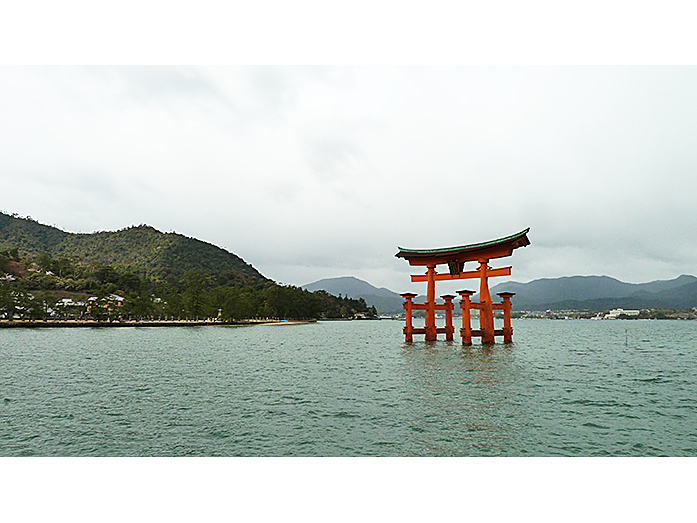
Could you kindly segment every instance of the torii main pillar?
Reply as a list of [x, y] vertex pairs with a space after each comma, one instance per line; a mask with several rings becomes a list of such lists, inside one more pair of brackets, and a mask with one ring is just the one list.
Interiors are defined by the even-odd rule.
[[[446, 305], [436, 305], [435, 300], [435, 281], [476, 278], [480, 280], [480, 301], [476, 303], [469, 300], [474, 291], [459, 291], [463, 313], [463, 325], [461, 332], [463, 344], [470, 345], [472, 336], [480, 336], [483, 344], [493, 344], [497, 335], [503, 336], [505, 344], [512, 342], [512, 329], [510, 319], [512, 293], [499, 293], [503, 300], [501, 303], [492, 303], [488, 282], [489, 277], [511, 275], [511, 267], [491, 268], [488, 263], [492, 259], [510, 256], [513, 250], [531, 244], [527, 237], [529, 228], [520, 233], [493, 241], [450, 248], [424, 250], [404, 249], [400, 247], [396, 256], [407, 259], [412, 266], [425, 266], [427, 270], [425, 275], [411, 275], [412, 282], [427, 282], [426, 302], [422, 304], [413, 303], [414, 294], [404, 293], [407, 322], [404, 331], [406, 341], [412, 341], [414, 334], [424, 334], [426, 341], [435, 341], [438, 333], [446, 333], [446, 339], [452, 339], [452, 296], [443, 296]], [[412, 324], [412, 310], [425, 310], [425, 325], [423, 329], [414, 328]], [[501, 309], [504, 313], [504, 329], [495, 331], [493, 309]], [[446, 310], [446, 327], [439, 329], [435, 323], [435, 310]], [[479, 309], [479, 330], [472, 330], [470, 323], [470, 309]], [[469, 261], [475, 261], [479, 263], [477, 270], [463, 271], [465, 263]], [[449, 273], [438, 273], [435, 268], [440, 264], [448, 264]]]

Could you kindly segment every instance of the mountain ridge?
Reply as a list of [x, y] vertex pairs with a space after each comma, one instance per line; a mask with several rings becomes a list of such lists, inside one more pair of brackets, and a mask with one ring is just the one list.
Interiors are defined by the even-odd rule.
[[697, 306], [697, 277], [690, 275], [682, 275], [670, 280], [656, 280], [640, 284], [627, 283], [608, 276], [571, 276], [539, 279], [526, 283], [512, 281], [499, 284], [491, 288], [492, 295], [504, 291], [517, 293], [512, 301], [514, 310], [562, 310], [567, 309], [599, 311], [611, 308], [662, 308], [685, 309]]
[[399, 294], [384, 287], [378, 288], [367, 282], [352, 276], [344, 276], [333, 278], [327, 278], [303, 285], [300, 288], [313, 292], [319, 290], [323, 290], [331, 294], [338, 296], [339, 294], [356, 299], [363, 298], [368, 305], [375, 306], [379, 313], [384, 314], [391, 314], [398, 313], [403, 310], [402, 305], [403, 299]]
[[[640, 284], [627, 283], [608, 276], [568, 276], [557, 278], [544, 278], [525, 283], [511, 281], [498, 284], [491, 288], [492, 296], [504, 291], [517, 293], [512, 300], [514, 310], [538, 311], [543, 310], [587, 310], [598, 312], [615, 308], [636, 309], [687, 309], [697, 306], [697, 277], [690, 275], [683, 275], [669, 280], [656, 280]], [[336, 278], [327, 278], [302, 286], [306, 290], [316, 290], [321, 289], [335, 295], [344, 295], [354, 298], [363, 298], [367, 303], [376, 307], [380, 313], [394, 314], [402, 311], [403, 298], [397, 293], [385, 288], [378, 288], [367, 282], [351, 276], [344, 276]], [[478, 300], [478, 294], [472, 298]]]
[[258, 287], [271, 284], [272, 280], [268, 279], [237, 255], [213, 244], [177, 233], [165, 233], [145, 224], [127, 227], [116, 231], [100, 231], [92, 233], [70, 233], [48, 225], [42, 224], [30, 218], [24, 218], [0, 212], [0, 250], [18, 249], [20, 253], [36, 255], [46, 253], [53, 257], [76, 256], [87, 261], [145, 273], [156, 281], [170, 282], [175, 281], [191, 270], [213, 277], [220, 284], [233, 284]]

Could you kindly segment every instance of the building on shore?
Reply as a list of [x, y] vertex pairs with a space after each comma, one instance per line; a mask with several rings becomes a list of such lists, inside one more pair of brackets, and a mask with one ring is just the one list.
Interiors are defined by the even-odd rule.
[[613, 320], [623, 318], [627, 318], [638, 317], [642, 311], [638, 310], [625, 310], [621, 308], [616, 308], [618, 309], [613, 309], [608, 312], [602, 312], [592, 319], [598, 319]]

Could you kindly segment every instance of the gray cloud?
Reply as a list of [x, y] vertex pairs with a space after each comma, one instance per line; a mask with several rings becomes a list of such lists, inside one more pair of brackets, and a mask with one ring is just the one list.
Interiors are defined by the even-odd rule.
[[419, 248], [459, 245], [504, 236], [530, 226], [532, 245], [513, 254], [513, 280], [576, 274], [608, 274], [631, 282], [695, 273], [697, 220], [693, 197], [697, 190], [697, 100], [697, 69], [693, 67], [168, 67], [38, 67], [28, 68], [0, 67], [0, 96], [13, 102], [0, 107], [0, 207], [75, 231], [114, 229], [143, 222], [206, 240], [239, 254], [269, 277], [300, 285], [323, 277], [351, 274], [397, 290], [409, 288], [410, 267], [393, 256], [398, 246]]
[[344, 176], [355, 176], [356, 164], [360, 161], [361, 151], [359, 147], [344, 135], [336, 134], [334, 136], [326, 135], [319, 138], [308, 143], [308, 151], [307, 155], [309, 164], [320, 179], [334, 178]]

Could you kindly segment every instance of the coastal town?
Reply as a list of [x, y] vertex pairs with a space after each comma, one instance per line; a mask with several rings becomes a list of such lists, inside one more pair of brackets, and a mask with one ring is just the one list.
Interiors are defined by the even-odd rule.
[[[627, 310], [619, 308], [597, 312], [593, 311], [565, 310], [523, 311], [511, 311], [511, 319], [569, 320], [697, 320], [697, 306], [691, 309], [685, 310], [649, 309], [633, 310]], [[391, 319], [404, 321], [405, 314], [396, 315], [381, 315], [379, 319]], [[503, 319], [502, 313], [495, 313], [494, 318]], [[460, 317], [459, 311], [456, 309], [452, 317]], [[478, 317], [477, 311], [472, 311], [472, 317]], [[443, 315], [437, 314], [436, 319], [444, 319]]]
[[513, 318], [562, 320], [577, 319], [604, 320], [693, 320], [697, 319], [697, 306], [689, 310], [673, 310], [653, 309], [627, 310], [620, 308], [598, 312], [570, 310], [564, 310], [554, 311], [550, 310], [544, 311], [520, 311], [511, 313]]

